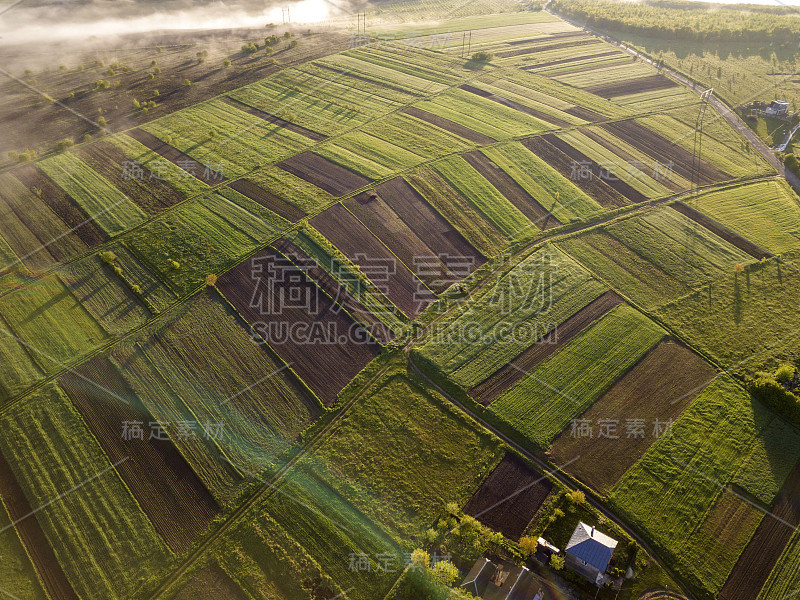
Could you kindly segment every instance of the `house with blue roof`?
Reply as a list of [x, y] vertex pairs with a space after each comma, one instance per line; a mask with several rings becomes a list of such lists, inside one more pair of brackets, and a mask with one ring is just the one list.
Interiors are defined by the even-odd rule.
[[618, 544], [617, 540], [599, 531], [595, 527], [579, 522], [565, 549], [565, 565], [597, 585], [601, 586], [607, 578], [605, 574], [614, 550]]

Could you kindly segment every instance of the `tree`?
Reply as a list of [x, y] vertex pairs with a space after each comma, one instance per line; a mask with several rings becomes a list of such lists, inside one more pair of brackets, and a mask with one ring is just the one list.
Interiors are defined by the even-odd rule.
[[205, 285], [209, 287], [214, 287], [217, 281], [217, 276], [214, 274], [210, 274], [206, 276], [205, 281]]
[[780, 383], [788, 383], [793, 379], [795, 371], [795, 367], [790, 364], [783, 364], [778, 367], [775, 373], [775, 379]]
[[492, 60], [493, 54], [487, 51], [478, 51], [471, 56], [472, 60], [476, 62], [487, 63]]
[[734, 272], [736, 276], [737, 276], [744, 272], [745, 268], [741, 263], [737, 263], [734, 267]]
[[530, 555], [535, 554], [538, 547], [538, 540], [531, 536], [525, 536], [520, 539], [519, 544], [520, 548], [526, 555]]
[[432, 574], [435, 581], [441, 585], [452, 586], [458, 578], [460, 573], [457, 567], [451, 561], [437, 561], [432, 568]]
[[97, 124], [101, 127], [105, 127], [107, 123], [107, 122], [105, 118], [106, 117], [100, 116], [97, 121]]
[[565, 565], [565, 557], [562, 555], [551, 555], [549, 562], [550, 566], [555, 570], [562, 570]]
[[575, 491], [565, 494], [566, 497], [570, 503], [579, 506], [585, 504], [586, 498], [584, 492], [579, 490], [573, 490]]
[[231, 62], [229, 59], [225, 59], [223, 62], [223, 67], [225, 67], [226, 68], [231, 66]]

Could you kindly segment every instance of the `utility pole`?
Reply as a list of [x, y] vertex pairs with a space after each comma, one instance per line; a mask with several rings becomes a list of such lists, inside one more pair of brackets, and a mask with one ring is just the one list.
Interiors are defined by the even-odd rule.
[[282, 15], [283, 23], [286, 24], [290, 23], [290, 8], [288, 7], [284, 7], [286, 8], [282, 8]]
[[467, 56], [470, 56], [471, 50], [471, 30], [469, 33], [468, 41]]
[[695, 126], [692, 165], [692, 180], [690, 183], [690, 191], [699, 188], [700, 182], [700, 174], [702, 147], [702, 139], [705, 113], [709, 103], [709, 99], [713, 93], [713, 88], [709, 88], [700, 94], [701, 101]]
[[462, 37], [462, 41], [461, 58], [464, 58], [465, 45], [466, 41], [466, 32], [464, 32]]

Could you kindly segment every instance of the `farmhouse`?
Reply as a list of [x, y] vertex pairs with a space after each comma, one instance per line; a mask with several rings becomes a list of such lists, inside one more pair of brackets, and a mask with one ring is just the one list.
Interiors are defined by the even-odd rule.
[[486, 558], [480, 558], [474, 565], [463, 581], [461, 587], [476, 596], [485, 600], [554, 600], [555, 596], [544, 586], [543, 582], [526, 567], [521, 567], [505, 561], [496, 564]]
[[605, 572], [618, 541], [598, 531], [592, 526], [579, 522], [568, 543], [565, 550], [566, 554], [565, 564], [573, 570], [598, 585], [602, 585], [605, 578]]
[[773, 100], [766, 109], [765, 112], [768, 116], [784, 116], [788, 114], [790, 106], [788, 102], [779, 100]]

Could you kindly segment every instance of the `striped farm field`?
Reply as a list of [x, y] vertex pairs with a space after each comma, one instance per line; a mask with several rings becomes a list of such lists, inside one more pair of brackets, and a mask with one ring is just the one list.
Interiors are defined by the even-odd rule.
[[765, 181], [701, 195], [689, 201], [691, 206], [762, 247], [776, 254], [798, 249], [800, 245], [800, 205], [795, 195], [786, 183], [778, 181]]
[[607, 389], [665, 336], [664, 331], [636, 310], [627, 306], [621, 306], [612, 310], [582, 332], [508, 391], [490, 405], [490, 411], [538, 448], [544, 448], [579, 415], [590, 406]]
[[460, 195], [470, 202], [478, 212], [509, 240], [533, 233], [536, 229], [529, 219], [460, 156], [454, 156], [432, 164], [433, 170], [443, 179]]
[[393, 144], [428, 160], [439, 158], [447, 154], [465, 150], [470, 146], [465, 140], [442, 129], [407, 114], [398, 112], [380, 119], [361, 128], [361, 132], [376, 137]]
[[0, 239], [0, 275], [6, 269], [10, 271], [27, 267], [34, 270], [48, 268], [60, 261], [67, 260], [87, 250], [87, 246], [71, 228], [55, 213], [48, 206], [39, 195], [25, 186], [22, 181], [10, 173], [5, 173], [0, 176]]
[[671, 434], [660, 437], [636, 465], [631, 468], [613, 490], [610, 501], [616, 510], [646, 535], [647, 539], [674, 560], [679, 573], [697, 589], [705, 590], [704, 597], [718, 593], [763, 514], [746, 505], [733, 509], [738, 515], [736, 525], [728, 524], [726, 536], [714, 535], [711, 520], [717, 518], [721, 503], [737, 502], [738, 498], [725, 489], [746, 456], [754, 439], [773, 418], [772, 414], [755, 401], [727, 376], [722, 376], [709, 386], [673, 425]]
[[[550, 244], [518, 264], [508, 272], [498, 276], [488, 288], [472, 299], [470, 311], [454, 315], [436, 326], [415, 350], [415, 356], [436, 367], [465, 389], [471, 388], [498, 370], [534, 343], [547, 336], [561, 322], [606, 291], [605, 287], [571, 259]], [[552, 292], [545, 298], [539, 285], [540, 279]], [[508, 326], [508, 314], [514, 314], [516, 326]]]
[[139, 224], [146, 219], [145, 213], [106, 179], [90, 168], [87, 164], [72, 153], [63, 153], [43, 160], [38, 163], [39, 168], [69, 195], [81, 208], [109, 236], [117, 235], [130, 228]]
[[248, 114], [232, 105], [218, 99], [184, 109], [145, 125], [142, 129], [190, 156], [203, 165], [210, 165], [211, 170], [220, 171], [226, 177], [239, 176], [268, 162], [275, 162], [301, 151], [313, 143], [308, 138]]
[[100, 597], [123, 600], [130, 599], [151, 573], [157, 572], [171, 564], [170, 552], [121, 479], [114, 467], [63, 392], [53, 384], [38, 391], [32, 401], [15, 405], [0, 417], [4, 432], [0, 446], [32, 506], [41, 507], [36, 517], [78, 597]]
[[374, 180], [382, 179], [393, 174], [398, 171], [413, 167], [424, 161], [423, 157], [392, 143], [370, 134], [359, 131], [346, 134], [317, 148], [314, 152], [349, 169]]
[[[247, 326], [216, 292], [207, 292], [197, 296], [170, 316], [170, 320], [146, 331], [115, 358], [121, 362], [128, 356], [144, 361], [164, 379], [185, 404], [183, 421], [197, 421], [198, 425], [223, 423], [224, 428], [216, 443], [237, 469], [258, 471], [273, 463], [322, 412], [321, 403], [291, 369], [266, 346], [253, 343]], [[159, 398], [144, 392], [141, 399], [146, 407], [158, 407]], [[149, 382], [133, 379], [129, 382], [134, 391], [147, 388]], [[221, 463], [218, 468], [224, 471], [229, 467]]]
[[273, 196], [281, 202], [288, 204], [307, 214], [316, 212], [334, 199], [331, 194], [299, 177], [280, 168], [273, 166], [268, 166], [248, 174], [248, 179]]
[[[29, 598], [33, 600], [46, 600], [50, 598], [43, 588], [41, 581], [38, 577], [35, 565], [27, 551], [23, 540], [15, 527], [11, 526], [12, 520], [5, 506], [0, 505], [0, 528], [4, 529], [0, 537], [0, 546], [5, 560], [0, 565], [0, 573], [6, 593], [22, 598]], [[8, 496], [9, 480], [5, 478], [0, 493], [4, 496]], [[9, 500], [4, 498], [3, 504], [9, 504]], [[29, 513], [29, 506], [20, 506], [23, 510], [27, 507]], [[14, 520], [23, 515], [14, 515]]]

